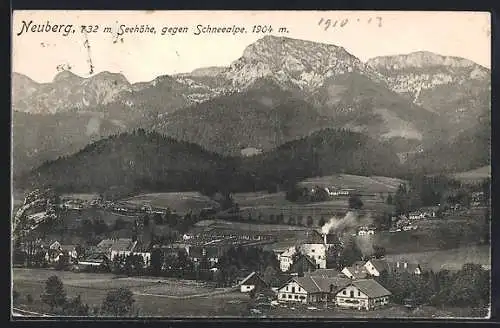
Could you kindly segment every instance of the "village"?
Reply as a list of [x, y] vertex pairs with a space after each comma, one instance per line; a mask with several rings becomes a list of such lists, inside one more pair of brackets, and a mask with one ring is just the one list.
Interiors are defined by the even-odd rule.
[[[423, 207], [415, 211], [391, 217], [390, 225], [379, 231], [372, 220], [366, 220], [358, 209], [349, 209], [344, 218], [335, 218], [316, 227], [312, 226], [297, 231], [243, 230], [216, 224], [199, 225], [195, 222], [211, 219], [214, 209], [203, 209], [196, 214], [189, 213], [182, 216], [169, 209], [155, 208], [148, 204], [136, 205], [95, 199], [85, 200], [59, 198], [56, 203], [46, 196], [41, 203], [38, 191], [25, 199], [24, 206], [34, 203], [43, 204], [45, 211], [28, 215], [29, 231], [37, 230], [47, 222], [42, 218], [52, 218], [59, 210], [79, 214], [86, 209], [97, 208], [105, 211], [136, 216], [128, 236], [115, 236], [94, 241], [94, 246], [88, 243], [69, 244], [53, 238], [31, 237], [18, 244], [14, 256], [15, 268], [31, 268], [35, 270], [54, 270], [55, 276], [59, 272], [88, 273], [96, 276], [110, 274], [133, 277], [154, 277], [184, 281], [196, 281], [211, 287], [215, 294], [221, 291], [237, 291], [247, 298], [249, 315], [278, 315], [301, 308], [305, 311], [350, 309], [360, 311], [378, 311], [396, 303], [411, 310], [423, 304], [443, 305], [449, 302], [455, 304], [468, 304], [462, 299], [454, 301], [443, 301], [439, 285], [427, 290], [430, 295], [422, 295], [424, 287], [446, 278], [450, 284], [467, 272], [465, 266], [452, 272], [407, 259], [396, 260], [385, 254], [385, 249], [377, 245], [374, 238], [381, 234], [409, 233], [425, 222], [460, 210], [460, 204], [452, 206], [445, 212], [436, 207]], [[156, 218], [163, 217], [162, 221], [171, 222], [170, 215], [177, 221], [192, 222], [169, 240], [155, 238], [154, 231], [162, 227]], [[489, 266], [471, 264], [477, 274], [489, 276]], [[482, 194], [475, 193], [472, 207], [482, 205]], [[488, 300], [475, 300], [484, 305]], [[485, 286], [474, 286], [480, 291]], [[401, 284], [408, 284], [402, 291]]]

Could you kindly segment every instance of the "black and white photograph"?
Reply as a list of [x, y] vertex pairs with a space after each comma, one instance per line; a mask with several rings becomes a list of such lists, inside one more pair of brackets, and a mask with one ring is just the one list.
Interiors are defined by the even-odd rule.
[[202, 318], [319, 319], [485, 319], [491, 316], [491, 21], [489, 12], [413, 11], [155, 11], [15, 10], [12, 16], [11, 125], [11, 320], [72, 319]]

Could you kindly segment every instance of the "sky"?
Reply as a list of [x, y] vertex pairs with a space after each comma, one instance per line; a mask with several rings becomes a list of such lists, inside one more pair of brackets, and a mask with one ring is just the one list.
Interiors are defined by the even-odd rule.
[[[94, 68], [93, 74], [103, 71], [121, 73], [131, 82], [150, 81], [160, 75], [189, 72], [197, 68], [213, 66], [227, 66], [242, 55], [244, 48], [269, 33], [251, 33], [254, 25], [271, 26], [273, 30], [270, 34], [343, 46], [347, 51], [364, 61], [377, 56], [405, 54], [417, 51], [431, 51], [442, 55], [464, 57], [490, 69], [491, 57], [490, 14], [486, 12], [427, 12], [375, 11], [264, 11], [255, 12], [237, 11], [114, 11], [15, 11], [12, 20], [12, 70], [26, 75], [38, 82], [50, 82], [58, 72], [58, 67], [70, 67], [72, 72], [83, 77], [91, 76], [89, 57]], [[198, 25], [217, 27], [232, 26], [245, 27], [248, 33], [230, 34], [195, 34]], [[73, 25], [74, 32], [64, 35], [64, 27], [60, 32], [26, 32], [23, 26], [31, 22], [30, 28], [34, 25]], [[155, 27], [157, 33], [128, 33], [117, 37], [120, 24], [135, 28], [135, 24]], [[163, 27], [186, 27], [189, 32], [161, 35]], [[98, 25], [99, 32], [81, 33], [81, 25]], [[111, 33], [104, 32], [104, 27], [111, 27]], [[282, 27], [286, 27], [287, 33], [278, 31]]]

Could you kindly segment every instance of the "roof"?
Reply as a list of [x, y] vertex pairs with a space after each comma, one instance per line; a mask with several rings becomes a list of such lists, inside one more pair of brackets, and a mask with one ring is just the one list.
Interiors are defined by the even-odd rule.
[[264, 284], [267, 285], [267, 284], [255, 271], [251, 273], [241, 281], [240, 285], [250, 284], [254, 284], [256, 281], [256, 280], [260, 281]]
[[373, 279], [363, 279], [359, 280], [354, 280], [351, 284], [358, 288], [358, 289], [369, 297], [371, 298], [375, 298], [392, 295], [390, 291], [389, 291]]
[[296, 252], [296, 248], [294, 247], [289, 247], [289, 248], [285, 250], [281, 255], [280, 253], [280, 257], [289, 257], [293, 256]]
[[388, 271], [389, 269], [389, 265], [388, 267], [387, 261], [378, 259], [373, 259], [369, 261], [375, 268], [378, 272]]
[[292, 264], [289, 270], [291, 272], [298, 272], [299, 268], [303, 271], [307, 271], [311, 268], [315, 269], [317, 268], [317, 264], [316, 263], [313, 259], [306, 255], [302, 254], [300, 254], [295, 260]]
[[297, 282], [306, 292], [311, 293], [328, 293], [332, 290], [336, 291], [340, 288], [348, 285], [351, 280], [347, 278], [337, 277], [330, 278], [314, 277], [309, 275], [302, 277], [296, 277], [291, 280]]
[[75, 249], [76, 247], [76, 245], [61, 245], [61, 249], [64, 250], [71, 251]]
[[131, 238], [121, 238], [117, 239], [105, 239], [100, 242], [97, 246], [97, 247], [101, 249], [105, 249], [113, 251], [132, 251], [135, 247], [137, 243], [138, 242], [133, 242]]
[[353, 265], [349, 267], [343, 268], [348, 270], [350, 274], [355, 278], [353, 279], [362, 279], [367, 277], [368, 275], [368, 274], [367, 270], [363, 267], [361, 267]]
[[306, 233], [306, 237], [302, 244], [324, 244], [324, 240], [323, 236], [317, 231], [315, 230], [307, 230]]
[[338, 276], [340, 273], [335, 269], [318, 269], [313, 272], [307, 273], [304, 274], [313, 277], [329, 278], [333, 278]]

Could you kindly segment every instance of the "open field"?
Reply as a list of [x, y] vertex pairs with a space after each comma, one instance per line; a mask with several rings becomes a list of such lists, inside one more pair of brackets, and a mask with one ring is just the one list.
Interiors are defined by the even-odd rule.
[[86, 208], [81, 210], [69, 210], [65, 211], [62, 215], [62, 219], [64, 223], [67, 227], [77, 227], [83, 220], [88, 219], [101, 219], [109, 226], [114, 225], [117, 219], [125, 221], [132, 222], [137, 218], [137, 216], [131, 215], [126, 215], [120, 214], [110, 211], [94, 208]]
[[[29, 306], [32, 311], [47, 312], [47, 307], [40, 301], [40, 296], [44, 289], [45, 282], [50, 275], [58, 275], [63, 282], [67, 294], [70, 298], [81, 294], [82, 301], [91, 307], [100, 305], [106, 296], [107, 292], [112, 289], [121, 287], [130, 288], [134, 294], [135, 304], [134, 306], [140, 316], [192, 317], [211, 316], [242, 316], [247, 314], [248, 296], [237, 292], [229, 292], [217, 295], [196, 297], [196, 295], [205, 295], [217, 291], [212, 287], [191, 281], [176, 279], [134, 277], [126, 278], [115, 278], [110, 274], [77, 273], [38, 269], [15, 269], [13, 271], [13, 288], [20, 293], [21, 301], [29, 294], [33, 295], [34, 303]], [[191, 296], [182, 299], [178, 296]]]
[[285, 231], [304, 231], [308, 228], [297, 226], [286, 225], [270, 224], [263, 224], [239, 222], [232, 222], [221, 220], [204, 220], [196, 223], [195, 225], [199, 227], [205, 227], [225, 229], [245, 231], [260, 232]]
[[[335, 199], [323, 202], [307, 203], [308, 204], [295, 203], [285, 200], [285, 192], [273, 193], [258, 192], [256, 193], [248, 193], [234, 194], [233, 198], [239, 206], [243, 218], [250, 216], [254, 219], [262, 217], [263, 221], [268, 221], [271, 215], [284, 215], [285, 223], [287, 223], [290, 217], [296, 218], [301, 215], [304, 221], [309, 216], [313, 217], [314, 226], [317, 226], [321, 218], [327, 220], [333, 216], [344, 216], [348, 209], [348, 197]], [[381, 213], [392, 210], [392, 206], [387, 205], [383, 200], [377, 197], [362, 196], [363, 208], [361, 212], [369, 213]]]
[[182, 214], [191, 211], [195, 212], [200, 211], [205, 208], [217, 207], [219, 204], [208, 197], [196, 192], [173, 192], [171, 193], [156, 193], [144, 194], [125, 199], [123, 201], [132, 205], [141, 206], [145, 204], [149, 204], [154, 207], [161, 208], [169, 208], [176, 211], [177, 213]]
[[450, 270], [460, 270], [464, 264], [469, 263], [482, 264], [480, 265], [491, 266], [490, 246], [470, 246], [468, 247], [462, 247], [454, 249], [430, 251], [411, 253], [405, 253], [394, 255], [387, 255], [386, 258], [390, 260], [397, 261], [406, 260], [410, 262], [421, 263], [425, 263], [428, 268], [437, 271], [445, 269]]
[[72, 199], [88, 201], [92, 201], [93, 199], [97, 199], [99, 196], [99, 194], [95, 193], [74, 193], [72, 194], [63, 194], [60, 196], [62, 200], [63, 199], [68, 199], [68, 200]]
[[452, 177], [462, 182], [463, 183], [479, 183], [483, 180], [487, 178], [491, 178], [491, 166], [488, 165], [483, 167], [468, 171], [464, 172], [457, 173], [452, 175]]
[[406, 181], [394, 178], [375, 176], [371, 177], [343, 174], [335, 174], [335, 175], [312, 178], [307, 179], [299, 183], [299, 185], [310, 187], [318, 185], [323, 187], [334, 186], [343, 189], [354, 189], [362, 194], [365, 193], [380, 193], [395, 192], [400, 184], [406, 183]]

